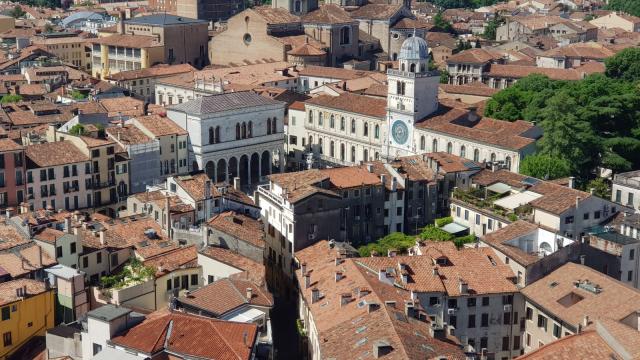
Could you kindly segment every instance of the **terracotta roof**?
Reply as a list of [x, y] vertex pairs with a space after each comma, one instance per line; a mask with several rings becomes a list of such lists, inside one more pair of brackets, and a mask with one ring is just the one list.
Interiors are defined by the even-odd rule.
[[469, 139], [476, 142], [481, 142], [508, 149], [514, 150], [518, 150], [530, 144], [535, 142], [535, 139], [526, 136], [528, 131], [532, 129], [534, 125], [528, 122], [520, 120], [511, 122], [482, 117], [475, 121], [471, 121], [468, 116], [469, 111], [465, 109], [448, 107], [441, 105], [437, 112], [422, 120], [414, 125], [418, 128], [442, 133], [465, 139]]
[[23, 146], [14, 141], [13, 140], [4, 138], [5, 139], [0, 139], [0, 152], [11, 151], [18, 151], [24, 149]]
[[352, 70], [348, 69], [318, 66], [311, 65], [305, 67], [299, 71], [299, 76], [323, 77], [342, 80], [353, 79], [363, 77], [373, 72], [361, 70]]
[[397, 22], [393, 26], [393, 28], [398, 29], [424, 29], [429, 30], [434, 27], [434, 24], [428, 22], [421, 19], [402, 18]]
[[[397, 286], [409, 290], [419, 292], [442, 292], [452, 297], [465, 295], [460, 292], [460, 281], [466, 282], [470, 293], [477, 295], [486, 294], [497, 294], [518, 292], [517, 288], [512, 279], [514, 275], [510, 267], [500, 262], [497, 258], [492, 262], [483, 248], [465, 248], [458, 250], [447, 244], [426, 241], [421, 248], [422, 255], [412, 256], [378, 257], [360, 258], [355, 261], [376, 273], [381, 269], [390, 269], [385, 275]], [[403, 264], [408, 273], [407, 282], [403, 281], [399, 273], [399, 264]], [[440, 258], [447, 258], [447, 266], [434, 265], [435, 261]], [[434, 267], [438, 269], [437, 274], [432, 273]]]
[[488, 50], [483, 48], [475, 48], [473, 49], [465, 50], [457, 54], [451, 56], [445, 61], [449, 64], [462, 63], [483, 64], [489, 62], [493, 60], [498, 60], [502, 58], [502, 56], [499, 52], [493, 51]]
[[47, 93], [48, 92], [46, 87], [45, 84], [22, 84], [16, 89], [20, 95], [32, 96], [37, 95], [43, 95]]
[[257, 324], [252, 324], [231, 322], [202, 317], [194, 315], [173, 312], [165, 315], [155, 317], [148, 319], [119, 336], [114, 337], [111, 342], [119, 346], [149, 354], [164, 352], [177, 355], [182, 358], [186, 356], [207, 359], [251, 359], [252, 349], [257, 337]]
[[496, 249], [518, 263], [526, 267], [540, 260], [540, 257], [536, 254], [532, 253], [528, 253], [516, 246], [507, 244], [507, 242], [534, 232], [538, 229], [538, 226], [527, 221], [519, 220], [515, 222], [490, 233], [481, 238], [483, 242]]
[[305, 102], [303, 101], [296, 101], [290, 105], [289, 106], [289, 110], [305, 111]]
[[329, 168], [321, 170], [324, 175], [328, 176], [332, 188], [339, 189], [345, 189], [363, 186], [380, 185], [380, 177], [373, 172], [370, 172], [364, 164], [359, 166]]
[[155, 66], [147, 68], [128, 71], [124, 71], [108, 76], [108, 80], [121, 81], [133, 80], [151, 77], [160, 77], [196, 71], [196, 69], [189, 64], [178, 64], [174, 65], [160, 64]]
[[598, 43], [592, 42], [586, 43], [577, 43], [551, 49], [539, 54], [540, 57], [573, 57], [602, 60], [611, 56], [615, 55], [615, 52]]
[[517, 358], [519, 360], [568, 360], [579, 359], [590, 360], [615, 359], [619, 357], [617, 355], [599, 333], [594, 330], [588, 330], [581, 333], [565, 336], [544, 346]]
[[11, 225], [6, 224], [5, 219], [1, 219], [0, 222], [0, 251], [10, 249], [19, 246], [27, 244], [30, 240], [26, 238]]
[[188, 246], [174, 249], [155, 256], [147, 257], [144, 262], [144, 266], [150, 266], [156, 269], [156, 277], [160, 277], [168, 274], [176, 270], [184, 268], [195, 268], [200, 266], [197, 261], [197, 251], [195, 245]]
[[216, 215], [207, 222], [208, 226], [245, 241], [253, 245], [261, 248], [265, 248], [264, 231], [262, 222], [233, 211], [228, 211], [223, 213]]
[[[405, 303], [410, 301], [410, 292], [379, 281], [377, 271], [372, 271], [360, 263], [361, 259], [343, 258], [337, 247], [331, 247], [325, 239], [296, 253], [296, 258], [300, 264], [304, 263], [312, 285], [305, 289], [302, 271], [296, 271], [300, 294], [313, 319], [319, 340], [320, 350], [324, 358], [351, 359], [357, 354], [360, 359], [374, 359], [373, 352], [365, 351], [378, 341], [382, 341], [389, 345], [391, 350], [385, 357], [389, 359], [432, 359], [442, 357], [450, 359], [465, 359], [461, 349], [453, 338], [435, 339], [429, 335], [430, 324], [405, 315], [403, 307]], [[320, 301], [312, 301], [312, 289], [317, 289], [321, 295]], [[335, 275], [338, 270], [344, 277], [336, 282]], [[342, 258], [336, 266], [335, 257]], [[369, 303], [375, 309], [369, 312]], [[345, 304], [342, 299], [347, 299]]]
[[117, 46], [135, 48], [144, 48], [157, 47], [164, 46], [153, 36], [134, 35], [126, 34], [115, 34], [113, 35], [90, 39], [88, 40], [95, 44]]
[[265, 283], [265, 266], [262, 264], [234, 252], [228, 249], [213, 246], [209, 246], [199, 252], [202, 255], [231, 266], [243, 271], [242, 272], [231, 276], [231, 278], [251, 281], [261, 286]]
[[402, 10], [403, 6], [402, 4], [375, 4], [369, 3], [369, 4], [362, 6], [355, 10], [350, 13], [354, 19], [388, 20], [393, 17], [397, 13]]
[[65, 235], [65, 232], [49, 227], [45, 227], [45, 228], [41, 230], [34, 235], [34, 239], [38, 240], [52, 244], [55, 244], [56, 240]]
[[487, 76], [491, 77], [522, 78], [535, 73], [544, 75], [554, 80], [580, 80], [592, 73], [600, 72], [604, 72], [604, 66], [601, 71], [594, 71], [595, 69], [590, 69], [586, 71], [581, 71], [578, 69], [569, 69], [543, 68], [534, 66], [518, 65], [510, 65], [492, 64], [487, 75]]
[[174, 135], [188, 135], [187, 131], [183, 129], [169, 118], [158, 115], [149, 115], [143, 116], [136, 117], [134, 121], [138, 123], [155, 136], [159, 137], [163, 136]]
[[299, 23], [300, 19], [299, 17], [290, 13], [287, 9], [281, 8], [274, 8], [269, 5], [253, 7], [252, 10], [257, 13], [269, 24], [278, 24]]
[[345, 111], [372, 117], [382, 118], [386, 118], [386, 99], [381, 99], [348, 93], [344, 93], [338, 96], [323, 95], [307, 100], [305, 104], [313, 105], [338, 110]]
[[[573, 263], [567, 263], [536, 282], [525, 287], [521, 291], [524, 296], [545, 312], [577, 328], [587, 314], [592, 321], [600, 319], [607, 319], [615, 321], [619, 321], [637, 312], [640, 301], [640, 291], [588, 267]], [[562, 301], [567, 296], [571, 297], [572, 302]], [[588, 290], [596, 287], [600, 290], [594, 291]], [[580, 282], [579, 286], [575, 285]]]
[[89, 157], [81, 151], [70, 141], [60, 141], [56, 142], [50, 142], [46, 143], [29, 145], [25, 147], [25, 155], [28, 161], [32, 162], [29, 167], [48, 167], [90, 161]]
[[124, 116], [140, 116], [144, 115], [144, 102], [145, 101], [131, 97], [126, 96], [122, 97], [115, 97], [103, 98], [99, 100], [101, 104], [107, 111], [109, 117], [113, 117], [121, 115]]
[[[235, 279], [223, 278], [191, 292], [187, 295], [179, 298], [179, 302], [188, 306], [196, 308], [207, 312], [218, 318], [245, 305], [257, 306], [271, 308], [274, 303], [273, 297], [264, 286], [259, 286], [249, 281]], [[252, 289], [252, 296], [250, 300], [247, 296], [247, 289]]]
[[110, 127], [106, 129], [106, 133], [112, 138], [118, 142], [124, 145], [132, 145], [143, 144], [153, 142], [153, 139], [148, 136], [134, 125], [127, 125]]
[[323, 4], [317, 9], [306, 14], [302, 16], [302, 23], [319, 24], [333, 24], [350, 23], [354, 21], [345, 10], [341, 7], [335, 4]]
[[499, 89], [493, 89], [486, 85], [479, 82], [475, 82], [470, 84], [464, 85], [442, 84], [440, 85], [440, 89], [445, 92], [451, 94], [472, 95], [477, 96], [490, 97], [500, 91]]
[[220, 195], [213, 184], [213, 183], [205, 173], [200, 173], [192, 175], [184, 176], [179, 176], [174, 178], [177, 185], [184, 189], [196, 202], [205, 200], [205, 185], [207, 181], [210, 181], [210, 189], [211, 196], [216, 197]]
[[51, 290], [47, 290], [44, 282], [39, 281], [30, 279], [19, 279], [1, 283], [0, 284], [0, 307], [14, 302], [19, 300], [16, 294], [16, 289], [26, 286], [27, 296], [32, 296], [44, 293]]
[[20, 277], [43, 268], [56, 264], [56, 260], [51, 258], [39, 245], [33, 243], [27, 246], [0, 253], [0, 263], [3, 269], [10, 274], [12, 278]]
[[317, 48], [311, 44], [305, 43], [287, 52], [288, 55], [299, 56], [322, 56], [326, 55], [326, 52]]

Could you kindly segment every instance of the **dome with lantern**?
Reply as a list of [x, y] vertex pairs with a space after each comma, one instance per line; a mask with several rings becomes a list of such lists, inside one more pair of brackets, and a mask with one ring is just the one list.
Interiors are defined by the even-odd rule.
[[402, 44], [398, 59], [401, 60], [425, 60], [429, 58], [428, 50], [428, 46], [426, 40], [418, 36], [414, 35], [406, 39]]

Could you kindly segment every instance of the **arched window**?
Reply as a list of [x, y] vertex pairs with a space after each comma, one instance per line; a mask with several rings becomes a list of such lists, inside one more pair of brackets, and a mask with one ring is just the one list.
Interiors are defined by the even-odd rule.
[[363, 135], [364, 136], [368, 136], [368, 123], [365, 122], [364, 124]]
[[421, 136], [420, 141], [420, 150], [423, 150], [424, 151], [426, 147], [426, 141], [425, 136]]
[[311, 147], [313, 143], [313, 136], [311, 135], [309, 135], [308, 140], [308, 145]]
[[310, 109], [309, 111], [308, 120], [309, 123], [313, 123], [313, 113]]
[[341, 45], [350, 44], [350, 34], [351, 30], [349, 26], [345, 26], [340, 29], [340, 43]]
[[330, 144], [330, 155], [331, 157], [335, 157], [334, 142], [335, 141], [331, 141]]
[[319, 154], [323, 154], [323, 140], [324, 139], [320, 138], [318, 140], [318, 146]]
[[276, 134], [277, 132], [277, 118], [274, 117], [272, 120], [271, 127], [272, 125], [272, 131], [271, 129], [272, 134]]
[[355, 133], [356, 131], [356, 123], [355, 119], [352, 119], [351, 122], [351, 133]]
[[415, 63], [412, 63], [410, 66], [410, 72], [415, 72], [416, 67]]
[[497, 161], [496, 160], [496, 155], [495, 153], [491, 153], [490, 157], [490, 161], [493, 162]]
[[460, 149], [460, 155], [461, 157], [465, 157], [466, 155], [466, 148], [463, 144]]
[[434, 139], [432, 143], [432, 152], [437, 152], [438, 150], [438, 143], [437, 139]]
[[345, 146], [346, 145], [342, 144], [340, 146], [340, 160], [343, 161], [345, 160]]
[[220, 126], [216, 126], [215, 131], [214, 137], [215, 141], [215, 143], [217, 143], [221, 142], [220, 131]]
[[269, 117], [267, 120], [267, 133], [268, 135], [271, 134], [271, 120]]
[[343, 131], [345, 130], [345, 118], [343, 117], [341, 117], [340, 124], [340, 130]]
[[377, 139], [379, 139], [380, 133], [380, 129], [379, 125], [375, 125], [374, 132], [374, 137]]
[[448, 142], [447, 147], [447, 153], [452, 154], [453, 146], [452, 148], [452, 143], [450, 142]]
[[252, 121], [249, 121], [248, 124], [248, 137], [251, 138], [252, 136]]
[[299, 13], [301, 12], [301, 2], [300, 0], [296, 0], [294, 4], [294, 12]]
[[335, 128], [335, 118], [333, 114], [331, 115], [330, 116], [330, 127], [331, 129]]
[[363, 161], [369, 161], [368, 155], [368, 151], [366, 148], [363, 153]]
[[214, 129], [215, 128], [211, 127], [209, 129], [209, 144], [211, 144], [215, 143], [215, 136]]
[[406, 83], [402, 81], [397, 81], [396, 84], [396, 93], [399, 95], [405, 95], [406, 85]]
[[511, 170], [511, 158], [512, 157], [508, 156], [505, 158], [505, 162], [506, 168], [507, 170]]
[[351, 162], [355, 162], [356, 160], [356, 150], [355, 146], [352, 146], [351, 149]]
[[473, 161], [478, 162], [479, 162], [479, 150], [477, 149], [474, 150]]
[[323, 114], [324, 113], [320, 112], [318, 118], [318, 126], [323, 126]]
[[245, 137], [246, 139], [247, 133], [246, 123], [244, 121], [242, 124], [242, 136], [243, 140]]
[[240, 124], [238, 124], [240, 123], [236, 124], [236, 140], [239, 140], [240, 138]]
[[403, 62], [401, 65], [401, 71], [405, 71], [405, 65]]

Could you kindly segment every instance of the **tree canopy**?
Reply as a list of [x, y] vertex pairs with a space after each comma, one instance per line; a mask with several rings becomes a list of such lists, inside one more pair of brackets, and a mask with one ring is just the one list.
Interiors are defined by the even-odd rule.
[[22, 96], [21, 95], [13, 94], [9, 94], [2, 96], [2, 98], [0, 99], [0, 103], [4, 104], [9, 103], [13, 103], [18, 102], [22, 100]]
[[[533, 158], [529, 160], [530, 164], [523, 161], [524, 168], [531, 176], [539, 176], [543, 164], [549, 162], [559, 170], [557, 176], [565, 176], [566, 169], [561, 159], [570, 165], [570, 172], [583, 181], [593, 178], [597, 167], [601, 166], [617, 172], [629, 170], [640, 167], [640, 89], [635, 80], [640, 78], [640, 66], [633, 62], [640, 62], [640, 52], [631, 51], [620, 53], [607, 61], [607, 74], [593, 74], [580, 81], [556, 81], [539, 74], [533, 74], [520, 80], [513, 86], [497, 93], [488, 101], [485, 111], [485, 116], [511, 121], [521, 119], [535, 123], [543, 129], [544, 135], [538, 144], [540, 154], [547, 155], [551, 158]], [[548, 174], [552, 179], [556, 174]]]
[[640, 2], [636, 0], [609, 0], [608, 2], [607, 9], [625, 12], [635, 16], [640, 16]]
[[525, 157], [520, 164], [520, 172], [525, 175], [543, 179], [551, 180], [569, 176], [571, 172], [570, 164], [563, 158], [557, 157], [547, 154], [536, 154]]

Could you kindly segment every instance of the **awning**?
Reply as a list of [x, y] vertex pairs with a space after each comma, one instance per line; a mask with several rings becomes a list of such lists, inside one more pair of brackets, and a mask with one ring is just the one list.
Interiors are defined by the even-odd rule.
[[255, 308], [251, 308], [234, 315], [230, 318], [224, 320], [231, 321], [247, 323], [252, 323], [261, 318], [265, 316], [265, 313]]
[[496, 205], [509, 210], [513, 210], [521, 206], [529, 203], [541, 197], [543, 195], [530, 191], [524, 191], [524, 192], [511, 195], [500, 199], [494, 202], [494, 205]]
[[499, 194], [503, 194], [511, 191], [512, 187], [508, 185], [500, 182], [498, 182], [487, 187], [487, 189], [491, 191]]
[[442, 230], [454, 235], [465, 232], [469, 230], [469, 227], [453, 222], [452, 222], [440, 228]]

